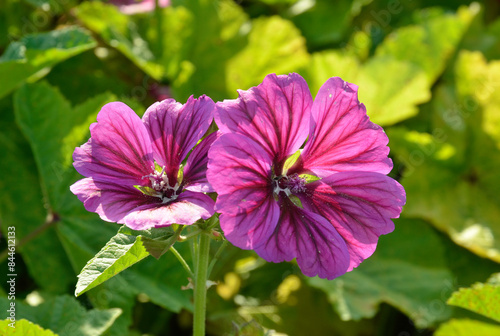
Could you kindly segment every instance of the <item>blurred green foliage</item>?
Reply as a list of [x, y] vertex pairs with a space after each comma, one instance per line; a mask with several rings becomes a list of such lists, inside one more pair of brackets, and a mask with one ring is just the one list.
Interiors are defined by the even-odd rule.
[[[45, 0], [5, 0], [0, 3], [0, 220], [3, 237], [0, 241], [0, 319], [8, 316], [9, 299], [7, 239], [8, 227], [16, 226], [16, 281], [17, 334], [50, 335], [190, 335], [192, 306], [188, 275], [170, 252], [155, 260], [137, 245], [138, 239], [150, 239], [151, 248], [161, 249], [158, 238], [139, 233], [128, 241], [119, 240], [114, 248], [138, 249], [137, 256], [145, 259], [134, 265], [135, 260], [113, 259], [117, 264], [113, 278], [74, 299], [78, 273], [113, 238], [120, 239], [119, 226], [86, 211], [68, 187], [80, 178], [72, 166], [72, 151], [90, 137], [88, 129], [102, 106], [109, 101], [123, 100], [140, 115], [152, 102], [171, 96], [182, 103], [191, 95], [207, 94], [216, 101], [236, 97], [237, 91], [259, 84], [267, 73], [298, 72], [306, 78], [314, 95], [329, 76], [338, 76], [359, 86], [359, 100], [366, 105], [371, 120], [385, 127], [395, 168], [391, 175], [401, 181], [409, 198], [394, 233], [382, 237], [375, 254], [350, 273], [332, 281], [304, 277], [293, 263], [269, 264], [250, 252], [228, 246], [214, 267], [211, 278], [217, 284], [208, 291], [208, 332], [212, 335], [272, 335], [272, 330], [290, 335], [498, 335], [499, 277], [489, 277], [500, 270], [500, 195], [500, 2], [493, 0], [478, 2], [454, 0], [439, 3], [423, 0], [334, 0], [175, 0], [158, 11], [127, 15], [107, 1]], [[7, 320], [0, 321], [0, 335], [14, 335]], [[175, 244], [190, 263], [190, 251], [186, 244]]]

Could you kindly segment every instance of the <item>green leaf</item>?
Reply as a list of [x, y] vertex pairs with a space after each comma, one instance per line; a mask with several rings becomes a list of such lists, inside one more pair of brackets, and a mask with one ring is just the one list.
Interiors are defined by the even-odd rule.
[[120, 232], [108, 242], [94, 258], [89, 261], [78, 276], [78, 281], [76, 286], [75, 295], [78, 296], [104, 282], [134, 264], [150, 255], [146, 250], [143, 245], [141, 236], [130, 236]]
[[[443, 71], [477, 11], [476, 9], [461, 8], [456, 15], [444, 14], [424, 21], [420, 24], [398, 29], [385, 39], [377, 49], [375, 55], [363, 65], [348, 47], [342, 51], [327, 51], [313, 54], [307, 75], [311, 85], [311, 92], [316, 93], [326, 80], [333, 76], [339, 76], [344, 80], [359, 85], [359, 100], [365, 104], [368, 114], [373, 122], [382, 125], [391, 125], [414, 116], [418, 113], [418, 105], [429, 101], [431, 97], [430, 89], [438, 77]], [[415, 53], [413, 45], [418, 45], [421, 52]]]
[[495, 277], [493, 277], [491, 283], [477, 283], [469, 288], [460, 288], [459, 291], [453, 293], [447, 302], [448, 304], [464, 308], [488, 317], [500, 323], [500, 282], [497, 281], [500, 277], [500, 273], [496, 273], [496, 282], [494, 282]]
[[461, 95], [473, 97], [481, 107], [483, 112], [481, 126], [486, 134], [496, 141], [497, 148], [500, 148], [500, 60], [492, 61], [488, 63], [482, 53], [476, 52], [462, 51], [457, 62], [457, 89]]
[[[51, 331], [44, 329], [38, 325], [24, 319], [20, 319], [15, 321], [13, 324], [10, 320], [4, 320], [0, 321], [0, 333], [5, 336], [23, 335], [30, 336], [58, 336]], [[16, 327], [8, 326], [10, 324]]]
[[[7, 236], [7, 228], [12, 226], [16, 228], [16, 238], [18, 242], [43, 226], [47, 228], [29, 243], [23, 246], [18, 245], [18, 251], [22, 257], [30, 275], [41, 289], [50, 293], [62, 293], [72, 286], [74, 279], [74, 274], [68, 266], [69, 262], [61, 244], [57, 238], [55, 229], [56, 223], [48, 217], [45, 198], [40, 187], [40, 181], [33, 155], [28, 143], [15, 123], [14, 118], [14, 112], [12, 108], [12, 95], [0, 100], [0, 127], [2, 131], [0, 135], [0, 169], [2, 173], [0, 180], [0, 189], [5, 190], [0, 195], [0, 219], [2, 223], [0, 227], [4, 235]], [[54, 277], [47, 269], [58, 270], [58, 276]], [[30, 211], [25, 211], [28, 204]], [[12, 176], [16, 176], [13, 182]], [[44, 254], [44, 258], [39, 257]]]
[[266, 18], [260, 18], [252, 21], [252, 27], [248, 39], [248, 45], [231, 59], [229, 61], [227, 67], [227, 82], [229, 92], [234, 95], [237, 89], [247, 89], [260, 83], [266, 75], [270, 73], [283, 74], [296, 71], [306, 66], [309, 60], [309, 55], [305, 43], [305, 39], [301, 36], [299, 31], [291, 22], [276, 16]]
[[[367, 112], [373, 122], [382, 125], [393, 124], [417, 114], [418, 110], [417, 105], [429, 100], [431, 96], [430, 91], [430, 85], [425, 74], [421, 68], [409, 62], [396, 60], [392, 57], [383, 56], [371, 58], [366, 64], [361, 65], [355, 56], [345, 53], [334, 51], [313, 54], [313, 60], [309, 68], [307, 76], [310, 80], [311, 90], [315, 94], [329, 77], [338, 76], [344, 80], [356, 84], [359, 88], [358, 95], [361, 102], [366, 105]], [[380, 78], [385, 78], [381, 82]]]
[[[383, 301], [399, 309], [410, 317], [419, 328], [431, 326], [450, 317], [451, 309], [444, 304], [442, 296], [443, 291], [453, 286], [453, 276], [446, 266], [445, 249], [439, 238], [429, 225], [422, 221], [405, 219], [400, 219], [396, 221], [396, 231], [381, 237], [374, 255], [362, 263], [359, 267], [337, 279], [330, 281], [317, 278], [308, 278], [309, 284], [326, 292], [329, 300], [340, 316], [342, 320], [356, 320], [374, 317], [379, 306]], [[442, 302], [442, 307], [437, 311], [432, 308], [431, 301]]]
[[[483, 123], [490, 113], [495, 116], [495, 103], [489, 104], [490, 99], [494, 102], [496, 98], [489, 98], [495, 86], [491, 84], [500, 78], [500, 72], [486, 72], [483, 59], [476, 53], [462, 51], [455, 66], [455, 74], [438, 86], [432, 104], [432, 126], [433, 134], [412, 132], [397, 128], [387, 130], [393, 155], [404, 167], [401, 181], [407, 192], [407, 203], [404, 214], [426, 219], [445, 232], [458, 244], [465, 247], [481, 256], [500, 262], [500, 227], [497, 222], [500, 215], [500, 203], [496, 186], [500, 185], [500, 177], [496, 172], [500, 162], [500, 151], [494, 135], [500, 133], [500, 129], [495, 128], [493, 123]], [[477, 72], [483, 75], [478, 78], [489, 78], [490, 85], [480, 86], [478, 81], [472, 80]]]
[[61, 215], [66, 207], [67, 202], [77, 202], [69, 190], [69, 185], [75, 181], [80, 175], [75, 171], [72, 165], [72, 154], [75, 148], [87, 141], [89, 130], [89, 125], [96, 120], [96, 115], [103, 105], [116, 99], [113, 95], [104, 93], [88, 100], [74, 109], [58, 90], [44, 82], [21, 87], [15, 94], [14, 103], [16, 120], [31, 145], [36, 162], [41, 176], [43, 189], [52, 210]]
[[123, 225], [118, 232], [101, 250], [96, 256], [89, 261], [78, 276], [78, 282], [76, 288], [75, 295], [78, 296], [102, 283], [151, 254], [157, 259], [167, 252], [176, 241], [180, 233], [174, 234], [172, 227], [156, 228], [140, 231], [133, 230]]
[[500, 334], [500, 326], [495, 325], [482, 322], [474, 320], [464, 319], [452, 319], [439, 327], [434, 334], [434, 336], [468, 336], [472, 335], [489, 336], [496, 336]]
[[[113, 309], [103, 310], [93, 309], [88, 311], [74, 298], [67, 295], [63, 295], [49, 300], [37, 306], [30, 306], [16, 301], [16, 319], [26, 319], [33, 322], [46, 329], [49, 329], [60, 336], [98, 336], [104, 334], [110, 327], [121, 313], [121, 309]], [[5, 298], [0, 298], [0, 306], [4, 311], [9, 305], [10, 301]]]
[[[187, 0], [182, 2], [183, 7], [179, 6], [175, 9], [185, 15], [189, 20], [178, 19], [172, 10], [170, 19], [178, 27], [172, 30], [164, 29], [170, 38], [170, 42], [164, 38], [164, 44], [169, 45], [173, 41], [178, 47], [176, 52], [164, 54], [163, 59], [171, 63], [172, 57], [177, 58], [178, 72], [172, 76], [172, 88], [178, 100], [182, 101], [194, 94], [195, 96], [206, 94], [216, 101], [228, 98], [228, 92], [235, 94], [228, 78], [230, 69], [228, 68], [231, 58], [246, 46], [250, 25], [248, 16], [240, 6], [231, 1], [225, 0], [216, 2]], [[179, 28], [182, 34], [176, 33]], [[215, 45], [217, 52], [213, 52]]]
[[113, 5], [100, 2], [84, 2], [75, 9], [75, 14], [79, 20], [91, 30], [100, 35], [106, 43], [117, 49], [149, 75], [157, 80], [161, 79], [164, 74], [164, 68], [159, 64], [148, 43], [141, 35], [137, 26], [130, 16], [122, 13]]
[[336, 1], [334, 2], [327, 0], [317, 0], [312, 2], [312, 5], [304, 11], [304, 3], [292, 7], [289, 11], [292, 15], [292, 20], [296, 26], [300, 29], [307, 40], [307, 43], [314, 47], [324, 46], [330, 44], [335, 43], [340, 41], [352, 20], [353, 14], [353, 1], [347, 0]]
[[[471, 23], [474, 18], [479, 12], [479, 8], [476, 4], [469, 7], [461, 7], [455, 15], [451, 14], [443, 14], [434, 16], [427, 19], [425, 10], [420, 13], [422, 20], [421, 24], [403, 27], [390, 34], [376, 50], [375, 57], [390, 56], [397, 60], [409, 62], [417, 66], [424, 71], [428, 79], [429, 83], [433, 83], [443, 71]], [[414, 47], [418, 46], [419, 52], [415, 52]]]
[[119, 232], [126, 234], [131, 236], [140, 237], [146, 250], [150, 254], [157, 259], [167, 252], [170, 248], [177, 240], [180, 234], [180, 229], [176, 234], [173, 229], [172, 226], [139, 231], [131, 229], [125, 226], [122, 226]]
[[31, 35], [27, 35], [17, 42], [11, 43], [0, 59], [0, 78], [9, 78], [9, 80], [3, 80], [0, 85], [0, 97], [2, 97], [10, 92], [25, 81], [33, 81], [42, 77], [56, 64], [68, 58], [78, 54], [95, 46], [95, 42], [87, 32], [79, 28], [71, 27], [44, 33]]

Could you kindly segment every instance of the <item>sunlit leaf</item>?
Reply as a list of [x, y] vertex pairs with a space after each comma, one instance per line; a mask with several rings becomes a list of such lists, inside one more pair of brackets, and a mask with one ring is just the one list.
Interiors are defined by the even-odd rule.
[[93, 259], [92, 258], [82, 270], [78, 277], [78, 281], [74, 295], [78, 296], [109, 279], [132, 265], [140, 261], [149, 255], [143, 245], [141, 237], [130, 236], [120, 232], [112, 238]]
[[[338, 76], [347, 81], [359, 85], [359, 100], [365, 104], [368, 114], [373, 122], [382, 125], [390, 125], [414, 116], [418, 113], [418, 105], [429, 101], [431, 97], [431, 88], [437, 77], [441, 74], [466, 31], [477, 10], [474, 5], [472, 9], [462, 8], [454, 15], [444, 14], [424, 21], [420, 24], [398, 29], [385, 39], [377, 49], [375, 55], [363, 64], [352, 51], [353, 47], [340, 51], [325, 51], [313, 54], [312, 61], [307, 73], [311, 83], [313, 93], [317, 92], [319, 88], [329, 77]], [[417, 54], [413, 49], [414, 45], [422, 46]]]
[[[391, 33], [376, 50], [375, 57], [384, 56], [390, 56], [401, 61], [408, 61], [424, 70], [430, 83], [434, 82], [444, 69], [447, 63], [463, 37], [473, 19], [479, 13], [479, 5], [475, 4], [468, 7], [461, 7], [456, 14], [443, 14], [429, 19], [425, 19], [425, 11], [423, 11], [421, 24], [413, 25], [398, 29]], [[414, 47], [418, 45], [418, 52], [415, 52]]]
[[20, 41], [12, 42], [0, 58], [0, 78], [7, 79], [0, 82], [0, 97], [4, 96], [14, 89], [26, 80], [34, 81], [47, 74], [54, 65], [68, 58], [78, 54], [95, 46], [96, 43], [88, 33], [80, 28], [75, 27], [71, 27], [44, 33], [24, 36]]
[[500, 326], [487, 323], [479, 321], [466, 319], [452, 319], [439, 327], [434, 334], [436, 336], [468, 336], [472, 335], [491, 336], [496, 336], [500, 334]]
[[[425, 218], [444, 231], [457, 243], [484, 257], [500, 262], [500, 227], [497, 222], [500, 215], [500, 204], [496, 186], [500, 185], [500, 177], [497, 173], [497, 168], [500, 164], [500, 151], [491, 134], [485, 132], [486, 126], [484, 120], [488, 114], [489, 105], [482, 106], [481, 95], [485, 93], [485, 89], [469, 78], [477, 71], [475, 65], [481, 70], [482, 59], [469, 52], [462, 52], [456, 63], [455, 82], [444, 83], [437, 88], [433, 104], [433, 134], [421, 133], [399, 129], [388, 129], [392, 153], [404, 166], [402, 182], [407, 192], [407, 204], [405, 208], [405, 215]], [[493, 71], [490, 78], [500, 77]]]
[[[38, 325], [24, 319], [18, 319], [14, 323], [9, 320], [4, 320], [0, 321], [0, 333], [5, 336], [23, 335], [30, 336], [58, 336], [51, 331], [44, 329]], [[13, 326], [9, 326], [10, 323]]]
[[247, 89], [252, 86], [259, 84], [268, 73], [286, 74], [296, 71], [307, 64], [309, 57], [305, 44], [305, 40], [291, 22], [276, 16], [273, 17], [256, 19], [252, 23], [252, 29], [248, 37], [249, 41], [247, 46], [233, 58], [228, 62], [227, 75], [228, 90], [235, 96], [237, 89]]
[[477, 283], [469, 288], [460, 288], [459, 291], [453, 293], [447, 302], [448, 304], [464, 308], [488, 317], [500, 323], [500, 273], [497, 273], [493, 279], [487, 283]]

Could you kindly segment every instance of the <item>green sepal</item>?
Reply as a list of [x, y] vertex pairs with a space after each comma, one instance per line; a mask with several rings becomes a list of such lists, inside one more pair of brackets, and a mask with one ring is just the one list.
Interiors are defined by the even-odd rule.
[[306, 180], [306, 183], [310, 183], [322, 179], [319, 177], [314, 175], [306, 174], [302, 174], [298, 176]]
[[300, 198], [292, 194], [288, 196], [291, 202], [298, 207], [299, 207], [303, 209], [304, 208], [300, 199]]
[[298, 150], [285, 161], [283, 168], [283, 174], [287, 174], [285, 173], [296, 163], [300, 156], [301, 152], [301, 150]]

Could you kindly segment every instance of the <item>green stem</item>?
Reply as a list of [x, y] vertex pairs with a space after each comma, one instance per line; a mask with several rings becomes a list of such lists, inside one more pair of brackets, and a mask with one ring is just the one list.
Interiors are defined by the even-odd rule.
[[179, 261], [183, 267], [188, 273], [191, 278], [194, 278], [194, 274], [189, 266], [185, 260], [177, 250], [172, 246], [170, 249], [170, 250]]
[[209, 266], [208, 269], [208, 275], [209, 277], [215, 264], [218, 260], [222, 252], [225, 248], [227, 246], [228, 242], [227, 240], [224, 240], [219, 248], [211, 261]]
[[205, 336], [206, 305], [206, 300], [207, 286], [206, 286], [208, 271], [209, 252], [210, 242], [210, 238], [208, 234], [201, 234], [198, 249], [198, 256], [196, 262], [196, 275], [194, 293], [194, 317], [193, 326], [194, 324], [193, 336]]
[[[24, 245], [37, 237], [58, 222], [58, 219], [52, 215], [49, 215], [47, 221], [43, 224], [27, 235], [16, 244], [16, 249], [21, 249]], [[0, 263], [7, 259], [8, 254], [9, 250], [5, 249], [4, 251], [0, 253]]]
[[181, 241], [185, 241], [190, 239], [196, 236], [197, 236], [205, 230], [195, 229], [195, 230], [184, 236], [181, 236]]

